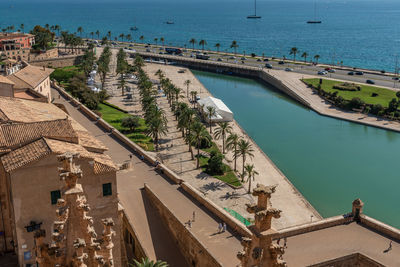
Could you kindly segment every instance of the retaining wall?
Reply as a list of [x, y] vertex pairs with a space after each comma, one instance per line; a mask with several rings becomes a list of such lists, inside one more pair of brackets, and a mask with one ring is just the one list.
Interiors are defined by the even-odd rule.
[[215, 258], [210, 252], [208, 248], [199, 240], [194, 236], [190, 230], [186, 228], [184, 224], [166, 207], [160, 199], [151, 189], [146, 183], [144, 189], [150, 200], [155, 207], [158, 211], [164, 223], [168, 228], [174, 237], [179, 248], [188, 263], [191, 263], [191, 266], [222, 266]]
[[80, 63], [83, 56], [81, 55], [74, 55], [70, 56], [66, 56], [55, 58], [44, 59], [36, 60], [29, 61], [29, 64], [36, 66], [41, 66], [55, 68], [65, 67], [70, 66], [77, 65]]

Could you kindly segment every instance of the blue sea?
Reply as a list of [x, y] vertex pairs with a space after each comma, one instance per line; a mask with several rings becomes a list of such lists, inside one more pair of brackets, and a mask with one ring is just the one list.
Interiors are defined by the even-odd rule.
[[[221, 43], [221, 50], [231, 51], [230, 44], [235, 39], [239, 45], [238, 52], [262, 54], [279, 57], [292, 57], [288, 54], [291, 47], [297, 47], [301, 52], [306, 52], [312, 57], [317, 54], [321, 56], [320, 61], [327, 63], [336, 63], [342, 61], [344, 65], [369, 68], [390, 71], [394, 71], [396, 54], [400, 54], [400, 1], [386, 0], [372, 0], [368, 1], [352, 0], [316, 0], [317, 19], [322, 20], [322, 24], [308, 25], [305, 21], [314, 19], [314, 0], [303, 0], [257, 1], [257, 14], [261, 15], [263, 19], [251, 20], [245, 17], [254, 12], [254, 0], [235, 0], [231, 1], [221, 0], [170, 0], [124, 1], [120, 0], [110, 1], [76, 0], [64, 1], [48, 0], [44, 1], [36, 0], [0, 0], [0, 28], [15, 25], [25, 24], [25, 30], [30, 29], [37, 24], [59, 24], [63, 29], [74, 33], [80, 25], [84, 30], [83, 36], [89, 36], [90, 32], [100, 31], [102, 36], [111, 30], [113, 37], [130, 33], [130, 27], [135, 26], [140, 29], [132, 33], [136, 42], [142, 34], [145, 38], [145, 42], [153, 43], [155, 38], [164, 37], [167, 45], [182, 46], [191, 46], [188, 42], [191, 38], [207, 40], [207, 49], [215, 49], [215, 43]], [[174, 25], [167, 25], [165, 21], [174, 21]]]

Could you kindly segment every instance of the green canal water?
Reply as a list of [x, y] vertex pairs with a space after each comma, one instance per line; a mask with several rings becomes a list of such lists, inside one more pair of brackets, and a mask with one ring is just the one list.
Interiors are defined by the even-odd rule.
[[195, 75], [214, 96], [223, 100], [232, 111], [237, 121], [313, 206], [325, 217], [341, 214], [351, 211], [351, 204], [354, 199], [360, 198], [364, 201], [366, 214], [396, 227], [400, 227], [400, 134], [393, 132], [321, 116], [314, 112], [305, 108], [284, 95], [254, 80], [198, 71], [192, 71]]

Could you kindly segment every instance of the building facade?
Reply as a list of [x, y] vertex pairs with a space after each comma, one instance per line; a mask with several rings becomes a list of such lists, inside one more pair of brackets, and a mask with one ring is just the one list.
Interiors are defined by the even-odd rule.
[[20, 60], [28, 60], [29, 56], [30, 50], [35, 43], [34, 35], [31, 34], [15, 32], [16, 33], [0, 33], [0, 54], [3, 54], [9, 58]]

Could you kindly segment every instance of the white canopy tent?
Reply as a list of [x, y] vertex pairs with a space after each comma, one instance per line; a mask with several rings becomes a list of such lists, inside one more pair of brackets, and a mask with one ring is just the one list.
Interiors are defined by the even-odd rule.
[[[203, 109], [203, 113], [207, 115], [207, 107], [211, 106], [215, 108], [215, 115], [211, 117], [211, 121], [214, 122], [229, 122], [233, 120], [233, 112], [219, 99], [210, 96], [205, 98], [198, 100], [198, 103], [201, 108], [202, 105]], [[209, 117], [205, 116], [207, 121], [209, 121]]]

